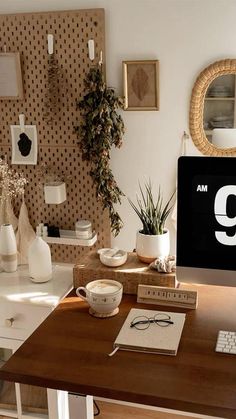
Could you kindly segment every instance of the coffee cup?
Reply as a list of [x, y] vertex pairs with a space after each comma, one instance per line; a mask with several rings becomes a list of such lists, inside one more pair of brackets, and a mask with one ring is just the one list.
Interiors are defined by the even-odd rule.
[[108, 279], [101, 279], [99, 280], [91, 281], [84, 287], [82, 286], [77, 288], [76, 291], [77, 296], [86, 301], [87, 301], [90, 307], [89, 312], [93, 315], [99, 317], [106, 317], [117, 314], [119, 310], [118, 307], [122, 299], [123, 287], [120, 282]]

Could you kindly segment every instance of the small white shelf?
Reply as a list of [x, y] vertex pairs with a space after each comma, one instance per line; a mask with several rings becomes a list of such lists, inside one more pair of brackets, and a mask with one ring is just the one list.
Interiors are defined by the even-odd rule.
[[45, 241], [50, 244], [62, 244], [78, 246], [93, 246], [97, 240], [97, 235], [94, 231], [91, 239], [80, 239], [76, 237], [76, 235], [75, 231], [71, 230], [60, 230], [60, 237], [52, 237], [48, 236], [44, 238]]

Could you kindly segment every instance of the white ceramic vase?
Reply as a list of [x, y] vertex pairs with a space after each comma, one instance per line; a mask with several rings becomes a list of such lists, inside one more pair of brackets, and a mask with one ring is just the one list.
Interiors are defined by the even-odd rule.
[[29, 246], [28, 253], [29, 274], [32, 281], [35, 282], [40, 282], [40, 283], [49, 281], [52, 277], [52, 269], [51, 254], [49, 246], [41, 237], [36, 237]]
[[146, 263], [150, 263], [159, 257], [164, 257], [169, 255], [170, 249], [170, 243], [169, 230], [165, 229], [163, 234], [157, 235], [145, 235], [138, 230], [136, 238], [136, 252], [139, 260]]
[[0, 247], [1, 263], [2, 269], [6, 272], [15, 272], [17, 269], [17, 249], [15, 233], [11, 224], [3, 224], [2, 226], [1, 224], [0, 235]]

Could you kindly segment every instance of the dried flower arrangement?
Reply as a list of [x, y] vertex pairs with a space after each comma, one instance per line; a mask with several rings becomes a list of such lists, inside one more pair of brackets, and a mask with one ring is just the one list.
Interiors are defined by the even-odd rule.
[[[35, 238], [35, 233], [33, 228], [30, 223], [28, 216], [28, 212], [24, 198], [25, 188], [27, 181], [23, 174], [16, 171], [10, 167], [5, 159], [0, 158], [0, 225], [7, 223], [11, 224], [16, 235], [16, 240], [18, 252], [18, 263], [28, 263], [28, 249], [30, 242]], [[13, 211], [12, 200], [19, 196], [22, 200], [19, 213], [19, 220]]]
[[43, 163], [36, 169], [36, 173], [39, 179], [39, 183], [44, 185], [48, 184], [49, 185], [57, 184], [59, 182], [67, 182], [71, 177], [58, 170], [57, 171], [53, 165], [49, 165], [45, 163]]
[[59, 85], [59, 79], [60, 73], [58, 63], [54, 55], [55, 54], [50, 54], [48, 60], [48, 70], [47, 87], [47, 91], [45, 100], [45, 104], [44, 119], [48, 124], [52, 124], [58, 111], [58, 107]]
[[27, 182], [26, 178], [24, 177], [22, 173], [19, 173], [9, 167], [8, 163], [4, 159], [0, 158], [0, 195], [1, 201], [14, 198], [17, 196], [22, 195], [24, 194], [25, 186]]
[[91, 166], [90, 174], [96, 187], [96, 194], [102, 203], [103, 209], [108, 209], [111, 226], [111, 231], [116, 235], [119, 233], [123, 225], [122, 221], [117, 211], [115, 210], [114, 205], [121, 202], [121, 196], [124, 195], [118, 186], [115, 180], [109, 165], [111, 147], [113, 146], [120, 148], [122, 144], [122, 137], [124, 133], [124, 124], [121, 116], [117, 113], [117, 109], [123, 108], [123, 99], [115, 95], [114, 89], [107, 87], [103, 76], [102, 65], [91, 67], [84, 81], [86, 93], [81, 101], [77, 101], [77, 108], [81, 111], [82, 121], [80, 125], [75, 128], [79, 141], [79, 146], [82, 153], [82, 159], [90, 162]]
[[25, 188], [27, 181], [23, 174], [17, 172], [9, 167], [8, 162], [4, 159], [0, 158], [0, 225], [5, 223], [9, 223], [13, 225], [13, 229], [16, 230], [18, 223], [18, 221], [14, 213], [12, 206], [12, 199], [13, 199], [19, 196], [24, 196]]

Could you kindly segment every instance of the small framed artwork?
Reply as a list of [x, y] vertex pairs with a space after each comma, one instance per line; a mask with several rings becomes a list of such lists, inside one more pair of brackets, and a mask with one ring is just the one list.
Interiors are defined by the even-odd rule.
[[25, 125], [23, 132], [20, 125], [11, 125], [12, 150], [12, 157], [11, 164], [33, 165], [37, 164], [37, 131], [35, 125]]
[[20, 57], [20, 53], [0, 53], [0, 100], [5, 99], [9, 100], [12, 99], [23, 99], [23, 88], [21, 68]]
[[159, 110], [159, 60], [146, 60], [144, 61], [123, 61], [123, 78], [124, 86], [125, 110]]

